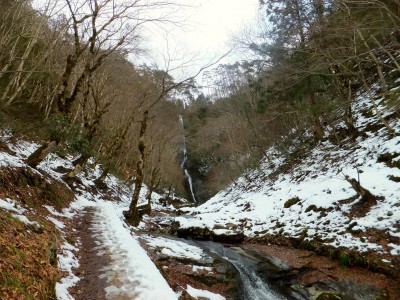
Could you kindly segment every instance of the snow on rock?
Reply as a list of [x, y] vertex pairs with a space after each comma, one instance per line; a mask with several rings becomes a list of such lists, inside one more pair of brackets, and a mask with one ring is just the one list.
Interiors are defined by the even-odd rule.
[[160, 248], [162, 253], [166, 255], [171, 257], [184, 258], [189, 258], [195, 260], [200, 260], [206, 258], [207, 256], [201, 248], [176, 240], [159, 237], [145, 236], [141, 236], [151, 248]]
[[218, 294], [213, 293], [205, 290], [197, 289], [194, 288], [189, 285], [187, 285], [187, 289], [186, 290], [189, 295], [196, 299], [203, 298], [205, 298], [211, 300], [225, 300], [226, 298]]
[[202, 266], [193, 265], [192, 267], [192, 271], [195, 272], [203, 271], [203, 270], [208, 272], [212, 272], [213, 268], [212, 270], [212, 267], [208, 267]]
[[21, 167], [24, 165], [21, 159], [17, 157], [11, 155], [7, 153], [1, 152], [0, 153], [0, 166], [1, 168], [8, 167]]

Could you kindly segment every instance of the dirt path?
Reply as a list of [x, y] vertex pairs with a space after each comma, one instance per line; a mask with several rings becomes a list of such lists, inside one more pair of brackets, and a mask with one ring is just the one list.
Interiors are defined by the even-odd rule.
[[98, 236], [96, 231], [93, 227], [94, 221], [94, 215], [96, 208], [89, 207], [79, 214], [79, 215], [75, 221], [75, 236], [80, 242], [79, 262], [80, 266], [75, 272], [76, 275], [82, 278], [70, 292], [73, 297], [77, 300], [88, 300], [90, 299], [103, 300], [107, 299], [105, 289], [108, 285], [107, 280], [102, 270], [112, 262], [108, 253], [101, 246], [101, 241], [96, 237]]

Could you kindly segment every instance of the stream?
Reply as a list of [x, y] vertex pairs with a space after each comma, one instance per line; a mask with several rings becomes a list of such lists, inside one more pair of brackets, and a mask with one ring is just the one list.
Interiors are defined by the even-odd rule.
[[[147, 230], [141, 229], [138, 233], [147, 244], [146, 250], [152, 254], [153, 262], [166, 273], [166, 278], [173, 279], [168, 281], [171, 286], [181, 286], [184, 290], [189, 283], [198, 288], [222, 295], [230, 300], [279, 300], [283, 299], [292, 300], [326, 299], [366, 300], [389, 299], [400, 299], [399, 297], [390, 298], [390, 292], [398, 296], [398, 289], [396, 284], [389, 284], [390, 290], [379, 286], [364, 277], [364, 272], [355, 268], [348, 271], [342, 268], [336, 263], [324, 257], [317, 257], [312, 252], [283, 247], [275, 247], [273, 251], [268, 251], [262, 247], [253, 247], [257, 244], [226, 244], [210, 240], [216, 237], [202, 231], [202, 228], [189, 228], [184, 235], [178, 233], [173, 220], [175, 215], [168, 214], [154, 217], [147, 221]], [[374, 278], [375, 274], [365, 270], [368, 274]], [[198, 268], [208, 271], [198, 272]], [[380, 284], [382, 277], [378, 278]]]
[[[171, 242], [182, 243], [199, 248], [210, 257], [212, 257], [212, 261], [222, 261], [226, 268], [232, 270], [233, 274], [237, 273], [234, 280], [236, 282], [237, 290], [235, 299], [246, 300], [282, 300], [286, 299], [290, 300], [295, 299], [305, 299], [302, 297], [294, 297], [294, 295], [288, 291], [273, 285], [266, 280], [257, 272], [261, 271], [266, 271], [261, 269], [263, 261], [255, 257], [238, 247], [229, 247], [217, 242], [209, 241], [202, 241], [180, 238], [166, 234], [157, 234], [153, 233], [148, 233], [155, 238], [159, 237], [171, 241]], [[193, 260], [190, 264], [202, 264], [202, 262]], [[180, 246], [179, 247], [184, 248], [184, 246]]]
[[210, 241], [195, 241], [193, 242], [203, 249], [207, 250], [230, 262], [235, 268], [238, 274], [240, 299], [247, 300], [283, 300], [288, 298], [282, 295], [272, 286], [258, 275], [256, 271], [258, 269], [257, 264], [260, 262], [255, 258], [249, 255], [240, 248], [229, 248], [218, 243]]

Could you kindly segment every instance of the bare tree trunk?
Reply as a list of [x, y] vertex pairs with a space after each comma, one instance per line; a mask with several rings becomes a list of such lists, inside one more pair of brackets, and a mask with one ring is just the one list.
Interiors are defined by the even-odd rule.
[[[317, 113], [313, 111], [312, 112], [312, 116], [311, 116], [314, 128], [314, 137], [315, 141], [319, 141], [323, 139], [324, 135], [324, 130], [321, 122]], [[314, 93], [313, 90], [310, 94], [309, 101], [311, 105], [312, 109], [316, 107], [315, 91]]]
[[134, 185], [134, 191], [129, 209], [129, 210], [124, 212], [124, 215], [128, 221], [134, 226], [139, 225], [140, 221], [139, 210], [138, 212], [137, 206], [141, 189], [142, 183], [143, 185], [144, 175], [145, 151], [146, 147], [144, 141], [144, 137], [147, 127], [148, 110], [143, 113], [143, 119], [141, 122], [141, 126], [140, 130], [138, 148], [140, 156], [136, 164], [136, 175]]
[[356, 192], [358, 195], [362, 197], [363, 201], [374, 201], [376, 200], [376, 196], [375, 196], [367, 189], [362, 186], [359, 180], [357, 180], [346, 175], [345, 177], [346, 181], [350, 183], [352, 187]]
[[39, 163], [51, 152], [53, 151], [58, 144], [58, 142], [56, 141], [49, 141], [44, 144], [35, 151], [28, 157], [26, 163], [30, 166], [34, 168], [36, 168]]
[[148, 204], [148, 209], [149, 215], [151, 212], [151, 200], [153, 191], [157, 188], [160, 183], [160, 179], [159, 179], [156, 184], [157, 171], [157, 167], [153, 167], [152, 170], [150, 180], [148, 186], [148, 192], [146, 196], [147, 202], [148, 200], [147, 206]]

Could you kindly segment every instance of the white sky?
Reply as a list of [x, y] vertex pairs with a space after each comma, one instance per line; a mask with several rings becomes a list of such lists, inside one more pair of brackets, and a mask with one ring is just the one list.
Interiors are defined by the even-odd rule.
[[[135, 58], [136, 62], [144, 62], [148, 64], [155, 64], [162, 69], [166, 69], [165, 56], [172, 62], [168, 69], [179, 69], [171, 72], [175, 78], [195, 73], [200, 68], [226, 53], [231, 49], [230, 43], [232, 35], [237, 34], [245, 28], [255, 24], [258, 16], [259, 9], [258, 4], [259, 0], [167, 0], [173, 1], [182, 5], [180, 9], [171, 14], [171, 17], [179, 22], [180, 26], [173, 26], [170, 24], [162, 24], [162, 26], [149, 26], [145, 32], [143, 47], [150, 50], [146, 58], [140, 59], [139, 61]], [[241, 59], [236, 55], [231, 55], [226, 58], [222, 62], [233, 62]], [[158, 14], [163, 14], [163, 12], [152, 8], [148, 16], [157, 18]], [[40, 6], [50, 0], [34, 0], [34, 5]], [[183, 64], [186, 68], [178, 68]], [[65, 5], [65, 1], [60, 1], [61, 4]], [[151, 4], [152, 0], [147, 1]]]
[[[187, 19], [181, 28], [170, 28], [167, 34], [159, 29], [153, 29], [150, 34], [149, 42], [149, 46], [152, 50], [152, 57], [160, 67], [163, 67], [163, 56], [167, 52], [172, 56], [177, 59], [175, 65], [179, 65], [178, 60], [184, 58], [179, 62], [190, 62], [190, 69], [194, 72], [199, 68], [214, 59], [221, 56], [231, 49], [231, 37], [240, 33], [245, 28], [255, 24], [257, 20], [259, 9], [257, 0], [177, 0], [184, 5], [192, 5], [192, 7], [185, 7], [180, 14]], [[231, 55], [222, 61], [226, 62], [232, 62], [241, 58], [236, 55]], [[168, 47], [166, 45], [165, 36], [167, 36], [168, 42]]]

